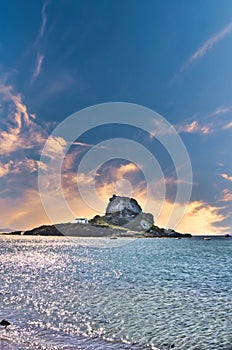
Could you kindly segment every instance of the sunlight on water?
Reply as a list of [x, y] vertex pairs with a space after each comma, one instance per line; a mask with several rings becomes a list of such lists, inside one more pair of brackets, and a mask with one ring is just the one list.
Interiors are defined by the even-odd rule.
[[184, 239], [180, 240], [166, 239], [142, 239], [111, 249], [96, 248], [87, 244], [90, 239], [81, 241], [74, 238], [28, 237], [0, 237], [0, 266], [1, 274], [0, 297], [0, 319], [6, 318], [13, 324], [6, 329], [0, 328], [0, 350], [23, 350], [27, 349], [56, 350], [87, 349], [143, 349], [218, 350], [231, 350], [232, 338], [232, 303], [231, 299], [232, 285], [231, 259], [232, 241], [221, 238], [206, 242], [200, 239]]

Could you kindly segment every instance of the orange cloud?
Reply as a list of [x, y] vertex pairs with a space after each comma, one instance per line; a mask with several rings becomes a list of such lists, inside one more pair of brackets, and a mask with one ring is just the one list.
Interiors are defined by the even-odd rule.
[[67, 146], [67, 142], [61, 137], [54, 137], [50, 136], [47, 140], [46, 143], [46, 153], [44, 150], [42, 155], [47, 156], [53, 159], [59, 156], [65, 157], [65, 150]]
[[190, 202], [186, 208], [186, 212], [183, 218], [176, 228], [182, 232], [190, 232], [194, 234], [222, 234], [228, 231], [229, 227], [222, 226], [222, 223], [225, 218], [225, 216], [218, 211], [220, 211], [220, 207], [213, 206], [209, 204], [202, 201], [194, 201]]
[[41, 169], [46, 169], [46, 165], [41, 163], [40, 161], [32, 160], [34, 159], [29, 159], [25, 157], [24, 159], [17, 161], [11, 160], [8, 162], [4, 163], [0, 163], [0, 178], [5, 176], [9, 174], [25, 174], [26, 171], [31, 172], [29, 173], [37, 172], [39, 167], [43, 168]]
[[127, 174], [132, 174], [137, 172], [141, 170], [136, 164], [132, 163], [126, 163], [128, 164], [123, 164], [118, 167], [117, 168], [113, 170], [114, 175], [116, 179], [120, 179], [124, 177]]
[[23, 103], [21, 94], [15, 93], [13, 87], [11, 86], [4, 85], [0, 83], [0, 94], [1, 100], [4, 104], [7, 104], [6, 115], [6, 123], [7, 129], [0, 132], [0, 154], [4, 155], [8, 155], [20, 149], [29, 149], [33, 148], [37, 145], [43, 145], [47, 136], [46, 132], [36, 123], [34, 115], [29, 114], [26, 105]]
[[0, 163], [0, 177], [3, 177], [7, 175], [10, 171], [11, 166], [13, 162], [14, 161], [8, 161], [10, 162], [3, 164], [5, 163]]
[[37, 226], [37, 225], [48, 224], [49, 220], [45, 213], [41, 204], [40, 197], [38, 191], [34, 190], [26, 190], [23, 195], [17, 198], [0, 198], [0, 208], [1, 214], [0, 223], [0, 227], [10, 227], [16, 230], [25, 230]]

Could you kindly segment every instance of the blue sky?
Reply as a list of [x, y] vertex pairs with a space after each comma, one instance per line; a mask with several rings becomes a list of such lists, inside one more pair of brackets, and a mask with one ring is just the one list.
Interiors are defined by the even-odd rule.
[[[177, 228], [182, 231], [193, 231], [197, 233], [231, 233], [232, 173], [231, 153], [232, 125], [232, 4], [230, 0], [165, 1], [157, 0], [95, 1], [53, 0], [47, 1], [12, 0], [0, 2], [0, 117], [0, 205], [1, 209], [0, 226], [22, 229], [49, 222], [40, 201], [37, 183], [41, 152], [48, 136], [54, 128], [72, 113], [95, 104], [118, 101], [139, 104], [156, 111], [175, 127], [182, 139], [190, 156], [193, 172], [193, 186], [191, 199], [186, 208], [186, 216]], [[109, 137], [129, 137], [149, 148], [159, 162], [167, 179], [167, 195], [165, 202], [168, 212], [176, 190], [173, 172], [170, 168], [168, 157], [157, 142], [149, 143], [144, 142], [144, 135], [130, 128], [121, 128], [115, 125], [86, 133], [78, 140], [83, 143], [70, 150], [64, 165], [64, 180], [65, 192], [76, 215], [90, 217], [96, 213], [83, 204], [77, 190], [72, 198], [73, 178], [79, 161], [85, 154], [88, 144], [95, 144]], [[105, 201], [114, 187], [115, 181], [128, 180], [133, 188], [135, 196], [143, 203], [139, 185], [143, 175], [129, 163], [117, 161], [102, 166], [102, 177], [98, 180], [99, 194]], [[164, 216], [168, 214], [164, 211], [156, 222], [165, 226]], [[62, 216], [62, 211], [57, 207], [57, 214], [61, 221], [72, 220]], [[88, 174], [84, 175], [83, 182], [88, 182]], [[61, 140], [56, 147], [62, 146]]]

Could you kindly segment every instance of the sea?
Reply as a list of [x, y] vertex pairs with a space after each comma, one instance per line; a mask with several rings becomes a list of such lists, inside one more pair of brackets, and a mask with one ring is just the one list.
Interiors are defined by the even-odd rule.
[[185, 239], [158, 239], [153, 238], [141, 239], [120, 238], [113, 240], [105, 238], [8, 236], [0, 236], [0, 319], [6, 319], [12, 324], [6, 328], [0, 326], [0, 350], [7, 350], [115, 350], [127, 349], [136, 350], [150, 349], [157, 350], [232, 350], [232, 239], [220, 237], [206, 241], [202, 238], [196, 237]]

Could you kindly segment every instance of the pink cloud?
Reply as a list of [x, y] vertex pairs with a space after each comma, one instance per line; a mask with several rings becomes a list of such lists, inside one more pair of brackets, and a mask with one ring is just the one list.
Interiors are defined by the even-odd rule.
[[228, 189], [224, 189], [222, 192], [222, 196], [220, 200], [220, 201], [225, 202], [231, 202], [232, 200], [232, 192]]
[[232, 176], [229, 175], [225, 173], [223, 173], [222, 172], [221, 177], [227, 180], [232, 182]]
[[195, 120], [190, 123], [180, 125], [176, 127], [177, 131], [183, 133], [193, 133], [206, 134], [210, 134], [212, 131], [211, 125], [210, 124], [200, 125], [198, 121]]

